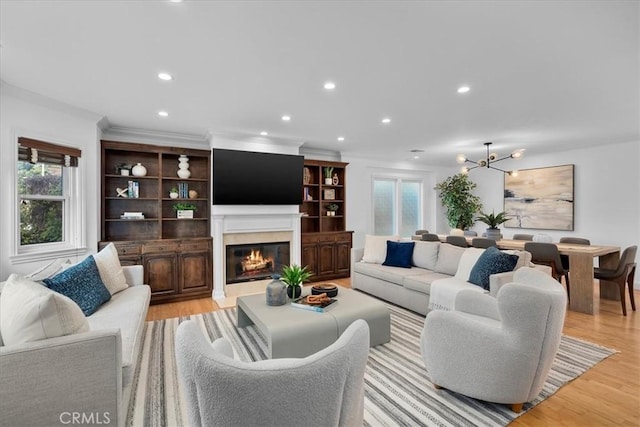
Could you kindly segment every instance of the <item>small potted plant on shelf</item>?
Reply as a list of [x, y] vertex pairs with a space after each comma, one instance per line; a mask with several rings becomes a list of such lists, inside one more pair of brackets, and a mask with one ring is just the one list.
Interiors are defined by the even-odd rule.
[[169, 193], [170, 198], [172, 199], [176, 199], [179, 197], [179, 193], [177, 187], [172, 187]]
[[298, 298], [302, 292], [302, 285], [304, 281], [308, 280], [312, 273], [307, 270], [307, 266], [302, 267], [296, 264], [291, 264], [291, 265], [283, 267], [280, 280], [287, 286], [287, 295], [291, 298]]
[[325, 184], [328, 185], [332, 185], [333, 181], [333, 174], [334, 168], [332, 167], [325, 167], [324, 170]]
[[336, 215], [336, 211], [339, 209], [339, 205], [338, 205], [334, 203], [327, 205], [327, 216], [334, 216]]
[[492, 214], [482, 213], [475, 219], [486, 224], [490, 227], [486, 229], [486, 237], [496, 240], [500, 240], [502, 236], [498, 227], [500, 225], [504, 223], [508, 220], [506, 212], [502, 212], [495, 214], [492, 210]]
[[186, 203], [177, 203], [173, 205], [173, 209], [177, 212], [177, 218], [181, 219], [188, 218], [193, 218], [193, 212], [197, 210], [197, 208], [194, 204]]

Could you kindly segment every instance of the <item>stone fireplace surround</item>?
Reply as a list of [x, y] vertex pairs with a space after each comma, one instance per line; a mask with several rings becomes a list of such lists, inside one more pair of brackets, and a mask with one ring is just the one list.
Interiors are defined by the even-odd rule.
[[235, 297], [255, 293], [263, 292], [270, 279], [241, 283], [236, 283], [227, 288], [226, 282], [226, 245], [273, 242], [290, 242], [290, 263], [301, 264], [301, 242], [300, 213], [297, 205], [258, 205], [254, 206], [214, 205], [212, 209], [213, 265], [213, 276], [214, 288], [212, 296], [218, 303], [222, 303], [229, 297]]

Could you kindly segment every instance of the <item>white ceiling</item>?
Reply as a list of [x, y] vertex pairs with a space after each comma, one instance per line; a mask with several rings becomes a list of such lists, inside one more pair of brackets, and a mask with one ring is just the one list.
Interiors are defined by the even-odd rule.
[[[0, 1], [1, 78], [7, 83], [106, 116], [111, 126], [247, 140], [261, 139], [283, 143], [304, 143], [304, 147], [397, 160], [411, 159], [410, 149], [424, 149], [420, 163], [453, 166], [458, 151], [477, 159], [484, 155], [483, 141], [492, 141], [500, 155], [521, 147], [533, 153], [640, 140], [639, 2], [635, 1], [263, 1], [98, 1]], [[176, 76], [172, 82], [160, 82], [155, 74], [165, 70]], [[324, 91], [323, 82], [331, 80], [338, 86], [333, 92]], [[462, 96], [455, 90], [466, 83], [472, 91]], [[156, 112], [165, 108], [171, 116], [161, 119]], [[279, 119], [284, 113], [293, 116], [288, 124]], [[388, 126], [379, 122], [385, 115], [393, 120]], [[270, 137], [258, 136], [265, 129]]]

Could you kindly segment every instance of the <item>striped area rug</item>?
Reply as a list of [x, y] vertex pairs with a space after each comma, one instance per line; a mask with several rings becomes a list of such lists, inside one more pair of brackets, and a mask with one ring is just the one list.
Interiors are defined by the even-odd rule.
[[[505, 425], [553, 394], [560, 388], [615, 352], [607, 348], [566, 336], [562, 337], [561, 346], [542, 392], [534, 401], [526, 404], [522, 413], [516, 415], [505, 405], [494, 404], [469, 398], [443, 389], [436, 391], [429, 381], [420, 353], [419, 344], [424, 318], [406, 310], [391, 305], [391, 343], [371, 348], [365, 378], [365, 426], [496, 426]], [[236, 329], [236, 308], [208, 313], [145, 323], [143, 347], [133, 379], [131, 402], [128, 411], [128, 426], [188, 426], [184, 408], [185, 402], [181, 392], [176, 370], [174, 350], [174, 333], [179, 323], [190, 318], [196, 321], [210, 340], [225, 336], [232, 344], [237, 358], [247, 361], [264, 360], [266, 356], [264, 339], [255, 327]]]

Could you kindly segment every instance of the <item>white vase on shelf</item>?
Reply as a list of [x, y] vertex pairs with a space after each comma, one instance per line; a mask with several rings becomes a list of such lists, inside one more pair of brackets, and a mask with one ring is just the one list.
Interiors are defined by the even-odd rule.
[[179, 166], [178, 164], [179, 169], [178, 169], [177, 173], [180, 178], [185, 179], [189, 178], [191, 176], [191, 172], [189, 170], [189, 158], [185, 155], [181, 155], [179, 158]]
[[132, 169], [131, 172], [133, 176], [136, 176], [141, 177], [146, 175], [147, 173], [147, 169], [141, 163], [137, 163]]

